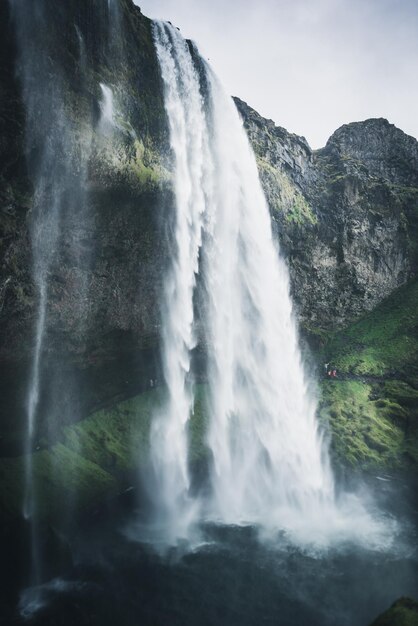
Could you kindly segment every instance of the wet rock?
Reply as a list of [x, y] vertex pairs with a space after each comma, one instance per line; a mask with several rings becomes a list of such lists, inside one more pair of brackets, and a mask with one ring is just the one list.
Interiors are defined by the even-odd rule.
[[395, 602], [390, 608], [376, 619], [370, 626], [418, 626], [418, 602], [410, 598], [402, 597]]

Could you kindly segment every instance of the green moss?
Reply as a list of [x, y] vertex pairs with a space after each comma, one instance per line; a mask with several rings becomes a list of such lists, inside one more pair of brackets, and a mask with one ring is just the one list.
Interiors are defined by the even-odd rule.
[[418, 626], [418, 603], [410, 598], [403, 597], [396, 601], [391, 608], [378, 617], [370, 626]]
[[156, 189], [164, 182], [168, 181], [168, 173], [161, 166], [159, 156], [149, 147], [145, 147], [143, 143], [136, 138], [134, 142], [135, 150], [135, 157], [132, 163], [132, 168], [138, 178], [140, 185], [147, 190], [152, 190]]
[[340, 371], [359, 375], [380, 376], [394, 372], [410, 377], [415, 377], [418, 373], [418, 338], [416, 314], [418, 307], [418, 281], [416, 280], [406, 286], [399, 289], [383, 302], [373, 311], [345, 330], [337, 333], [333, 336], [324, 349], [327, 356], [331, 358]]
[[311, 208], [305, 199], [302, 195], [297, 195], [290, 209], [286, 214], [286, 220], [290, 223], [302, 225], [308, 222], [311, 224], [316, 224], [318, 221], [317, 217], [312, 212]]
[[414, 281], [398, 290], [376, 308], [350, 327], [331, 336], [320, 351], [320, 357], [323, 362], [331, 361], [337, 368], [340, 378], [334, 381], [324, 380], [322, 386], [321, 414], [324, 419], [329, 416], [333, 434], [332, 449], [336, 461], [354, 468], [369, 470], [395, 470], [410, 471], [418, 466], [418, 343], [416, 317], [418, 302], [418, 282]]
[[[77, 507], [81, 509], [93, 505], [107, 496], [117, 492], [126, 481], [126, 476], [147, 461], [148, 451], [149, 429], [152, 414], [164, 401], [164, 392], [158, 388], [118, 404], [111, 409], [104, 409], [93, 414], [81, 422], [65, 428], [61, 441], [47, 449], [37, 451], [32, 454], [33, 473], [37, 494], [38, 516], [52, 518], [60, 514], [67, 501], [76, 501]], [[0, 507], [8, 514], [14, 516], [21, 508], [23, 499], [25, 463], [24, 457], [0, 459]]]
[[373, 385], [354, 380], [346, 381], [335, 381], [325, 380], [322, 385], [322, 394], [319, 413], [320, 419], [325, 421], [329, 418], [332, 430], [331, 451], [335, 460], [338, 464], [350, 466], [354, 469], [370, 470], [383, 469], [401, 469], [404, 465], [407, 440], [405, 430], [402, 425], [393, 421], [386, 411], [386, 404], [382, 407], [381, 398], [376, 400]]
[[[333, 335], [318, 356], [324, 362], [330, 360], [337, 366], [340, 376], [337, 380], [323, 380], [319, 413], [320, 419], [329, 421], [332, 431], [331, 450], [336, 463], [358, 470], [379, 471], [409, 470], [418, 466], [418, 395], [416, 313], [418, 301], [418, 281], [413, 282], [396, 293], [349, 328]], [[82, 509], [125, 487], [132, 473], [148, 460], [150, 422], [154, 413], [165, 404], [165, 392], [161, 389], [154, 389], [107, 409], [96, 412], [78, 423], [65, 427], [60, 441], [47, 449], [37, 451], [32, 454], [34, 480], [38, 494], [39, 516], [51, 518], [61, 513], [67, 502], [76, 502], [76, 506]], [[0, 505], [11, 517], [20, 511], [23, 497], [25, 463], [23, 458], [0, 458]], [[206, 439], [207, 429], [207, 389], [205, 385], [197, 385], [194, 412], [189, 425], [190, 461], [194, 463], [207, 457]]]
[[153, 390], [123, 402], [110, 409], [101, 410], [79, 423], [65, 429], [64, 445], [70, 449], [81, 454], [99, 466], [113, 472], [132, 468], [134, 461], [132, 454], [136, 454], [139, 463], [146, 453], [146, 444], [148, 440], [149, 427], [152, 414], [163, 401], [163, 395], [161, 390]]
[[308, 224], [314, 225], [319, 221], [305, 198], [284, 172], [274, 167], [263, 156], [259, 155], [256, 158], [261, 177], [265, 180], [267, 188], [271, 188], [272, 192], [269, 195], [270, 199], [274, 198], [275, 203], [274, 207], [276, 211], [284, 213], [286, 222], [299, 225]]
[[[53, 519], [60, 516], [69, 502], [80, 510], [90, 507], [126, 487], [132, 475], [149, 460], [149, 433], [152, 416], [164, 407], [166, 397], [164, 389], [157, 388], [120, 403], [110, 409], [99, 410], [82, 421], [65, 428], [60, 442], [48, 448], [34, 452], [32, 458], [34, 482], [37, 494], [37, 515], [41, 518]], [[25, 457], [0, 458], [0, 508], [11, 518], [21, 511], [24, 494], [25, 472]], [[207, 424], [206, 399], [206, 385], [196, 385], [194, 414], [189, 424], [190, 460], [193, 464], [208, 454], [205, 444]]]

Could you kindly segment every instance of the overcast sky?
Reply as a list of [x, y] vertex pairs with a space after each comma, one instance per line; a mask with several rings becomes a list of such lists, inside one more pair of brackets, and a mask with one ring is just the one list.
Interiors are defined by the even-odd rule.
[[322, 147], [333, 131], [344, 123], [375, 117], [385, 117], [409, 134], [418, 137], [418, 0], [135, 0], [146, 16], [169, 20], [181, 29], [182, 33], [196, 42], [201, 52], [210, 62], [230, 94], [239, 96], [265, 117], [273, 119], [277, 124], [306, 137], [313, 148]]

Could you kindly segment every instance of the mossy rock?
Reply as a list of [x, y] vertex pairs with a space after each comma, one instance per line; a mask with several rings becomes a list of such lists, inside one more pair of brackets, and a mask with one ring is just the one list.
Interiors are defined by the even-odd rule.
[[372, 395], [372, 385], [358, 381], [330, 381], [323, 381], [319, 415], [321, 420], [326, 423], [329, 418], [332, 433], [331, 442], [331, 451], [335, 461], [338, 465], [347, 466], [356, 471], [399, 470], [403, 468], [405, 464], [404, 454], [406, 449], [407, 438], [404, 429], [398, 424], [393, 422], [385, 412], [386, 408], [379, 408], [376, 401], [369, 399]]
[[[75, 424], [65, 427], [60, 441], [51, 446], [32, 453], [32, 469], [36, 494], [36, 517], [60, 522], [68, 509], [80, 511], [90, 509], [107, 498], [115, 495], [127, 488], [138, 473], [149, 461], [149, 434], [152, 417], [161, 410], [166, 400], [166, 391], [162, 388], [155, 388], [119, 403], [111, 408], [100, 410]], [[10, 519], [21, 514], [25, 488], [25, 456], [10, 458], [0, 458], [0, 515]], [[190, 445], [189, 460], [193, 464], [208, 457], [205, 442], [207, 424], [205, 407], [206, 403], [206, 389], [204, 385], [197, 385], [195, 391], [195, 404], [188, 431]]]
[[328, 337], [328, 342], [323, 350], [324, 358], [331, 359], [340, 372], [352, 374], [358, 376], [389, 376], [408, 379], [418, 379], [418, 328], [416, 312], [418, 308], [418, 280], [414, 280], [406, 286], [399, 289], [372, 311], [346, 329]]
[[378, 617], [370, 626], [418, 626], [418, 602], [412, 599], [406, 597], [402, 597], [395, 602], [391, 607], [391, 608]]
[[[149, 426], [152, 414], [163, 400], [163, 391], [155, 389], [120, 403], [110, 409], [104, 409], [71, 426], [65, 427], [60, 441], [49, 447], [32, 453], [32, 469], [36, 493], [37, 517], [53, 519], [60, 517], [67, 504], [82, 510], [93, 506], [104, 498], [117, 493], [126, 485], [127, 475], [146, 461], [148, 450], [148, 438]], [[19, 514], [24, 496], [25, 472], [25, 457], [21, 456], [13, 458], [0, 458], [0, 507], [6, 515], [12, 517]]]
[[331, 362], [338, 370], [337, 380], [323, 380], [321, 385], [322, 395], [320, 407], [320, 416], [323, 421], [329, 419], [332, 432], [331, 450], [336, 463], [354, 470], [369, 471], [416, 472], [418, 460], [418, 339], [416, 317], [418, 306], [418, 281], [415, 280], [392, 295], [374, 310], [346, 329], [322, 338], [324, 345], [318, 352], [318, 358], [323, 362]]
[[331, 451], [335, 462], [340, 466], [345, 466], [357, 471], [376, 471], [411, 472], [417, 469], [418, 459], [418, 405], [403, 404], [392, 401], [387, 390], [401, 389], [408, 399], [414, 396], [414, 389], [401, 381], [392, 381], [379, 384], [362, 380], [338, 380], [332, 381], [324, 380], [321, 386], [321, 396], [319, 416], [323, 423], [329, 422], [332, 434], [331, 441]]

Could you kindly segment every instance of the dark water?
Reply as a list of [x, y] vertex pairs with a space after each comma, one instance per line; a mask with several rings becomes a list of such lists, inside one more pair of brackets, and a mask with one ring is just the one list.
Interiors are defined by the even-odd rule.
[[[418, 564], [413, 527], [410, 523], [400, 534], [391, 550], [384, 552], [346, 545], [320, 552], [299, 549], [279, 536], [269, 544], [262, 544], [255, 528], [247, 527], [207, 525], [200, 530], [200, 542], [194, 546], [173, 548], [161, 556], [151, 546], [132, 539], [134, 514], [132, 501], [127, 499], [107, 509], [96, 513], [73, 537], [71, 547], [72, 565], [35, 592], [28, 590], [22, 597], [21, 609], [27, 614], [25, 619], [16, 615], [13, 621], [42, 626], [62, 625], [115, 626], [141, 625], [148, 626], [207, 626], [211, 625], [246, 626], [261, 624], [287, 626], [365, 626], [401, 595], [418, 596]], [[411, 517], [411, 507], [401, 507], [397, 501], [397, 515], [405, 520]], [[385, 505], [393, 508], [396, 498], [387, 491]], [[38, 611], [32, 614], [33, 600], [37, 603]]]

